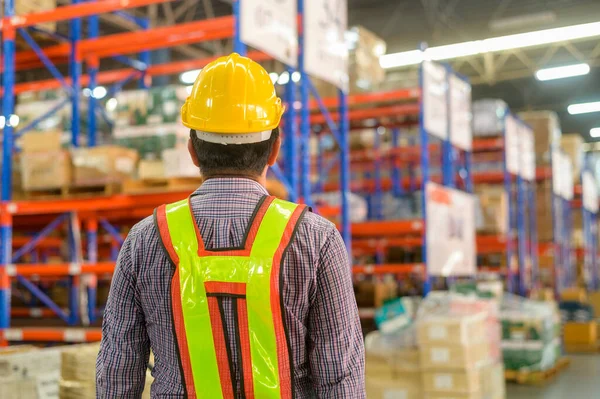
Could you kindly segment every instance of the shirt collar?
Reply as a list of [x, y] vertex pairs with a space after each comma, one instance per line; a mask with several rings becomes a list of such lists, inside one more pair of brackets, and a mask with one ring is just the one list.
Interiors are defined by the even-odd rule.
[[248, 178], [234, 178], [225, 177], [221, 178], [211, 178], [205, 181], [194, 193], [194, 195], [213, 194], [229, 194], [252, 193], [263, 195], [268, 195], [267, 191], [260, 183]]

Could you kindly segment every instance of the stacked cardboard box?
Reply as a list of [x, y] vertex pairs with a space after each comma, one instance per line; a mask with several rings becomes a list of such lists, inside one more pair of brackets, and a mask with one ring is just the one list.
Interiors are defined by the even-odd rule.
[[[536, 188], [536, 215], [538, 238], [539, 242], [552, 241], [554, 236], [553, 229], [553, 205], [552, 186], [550, 181], [545, 181], [538, 184]], [[557, 223], [561, 223], [562, 218], [558, 218]]]
[[199, 169], [194, 165], [186, 146], [185, 148], [176, 148], [163, 150], [162, 157], [164, 164], [164, 173], [166, 178], [177, 177], [199, 177], [200, 173]]
[[575, 133], [571, 134], [565, 134], [561, 136], [560, 143], [561, 148], [570, 160], [573, 167], [573, 177], [574, 181], [579, 181], [583, 165], [584, 153], [583, 149], [584, 143], [583, 137], [580, 134]]
[[502, 326], [502, 345], [505, 368], [511, 370], [545, 370], [553, 367], [561, 355], [560, 328], [560, 316], [555, 302], [540, 302], [511, 296], [505, 297], [500, 314]]
[[476, 223], [477, 231], [492, 234], [505, 234], [507, 231], [507, 216], [508, 204], [506, 191], [502, 186], [492, 185], [477, 185], [475, 191], [479, 203], [478, 212], [476, 214]]
[[40, 190], [59, 189], [70, 186], [72, 173], [71, 164], [71, 157], [69, 151], [61, 149], [61, 133], [57, 132], [46, 132], [44, 133], [32, 132], [24, 135], [22, 142], [22, 152], [19, 157], [21, 173], [21, 183], [22, 187], [25, 191]]
[[73, 182], [75, 186], [96, 186], [109, 184], [120, 183], [126, 179], [134, 176], [136, 169], [138, 158], [137, 152], [133, 150], [116, 146], [100, 146], [91, 148], [79, 148], [73, 150], [73, 159], [74, 173]]
[[[99, 350], [99, 344], [97, 343], [70, 346], [63, 348], [60, 354], [61, 358], [61, 363], [57, 370], [60, 370], [60, 399], [94, 399], [96, 396], [96, 378], [95, 365]], [[149, 370], [146, 374], [145, 388], [142, 397], [143, 399], [150, 398], [150, 387], [153, 380]], [[153, 363], [153, 358], [151, 354], [151, 363]]]
[[[37, 13], [44, 11], [48, 11], [52, 10], [56, 8], [57, 4], [56, 0], [19, 0], [15, 2], [15, 15], [19, 16], [23, 16], [28, 14]], [[37, 26], [52, 32], [56, 31], [56, 21], [51, 21], [38, 24]]]
[[423, 371], [423, 388], [426, 398], [455, 398], [500, 399], [505, 397], [504, 372], [499, 347], [500, 339], [498, 317], [498, 302], [493, 299], [482, 299], [444, 292], [431, 293], [426, 299], [419, 312], [417, 335]]
[[[349, 53], [349, 89], [350, 93], [356, 93], [373, 91], [379, 89], [385, 78], [385, 71], [381, 66], [378, 58], [386, 52], [386, 44], [384, 40], [362, 26], [357, 26], [350, 29], [347, 38]], [[331, 84], [319, 79], [313, 79], [311, 80], [321, 97], [333, 97], [337, 96], [337, 88]]]
[[550, 163], [551, 159], [551, 145], [559, 146], [560, 144], [562, 133], [558, 117], [555, 112], [547, 111], [531, 111], [519, 113], [520, 118], [534, 130], [536, 163], [539, 165], [546, 165]]
[[398, 286], [396, 280], [391, 280], [379, 281], [374, 281], [368, 280], [357, 282], [354, 286], [355, 294], [358, 306], [361, 307], [381, 307], [385, 301], [396, 298]]
[[422, 377], [420, 363], [419, 352], [414, 348], [397, 348], [385, 354], [377, 353], [367, 353], [365, 366], [366, 370], [366, 389], [368, 398], [379, 399], [395, 398], [412, 399], [422, 399]]
[[384, 40], [362, 26], [357, 26], [350, 29], [348, 34], [349, 40], [349, 77], [353, 87], [357, 91], [370, 91], [378, 88], [381, 83], [385, 80], [385, 71], [380, 64], [379, 59], [386, 51], [386, 44]]
[[0, 352], [0, 398], [23, 399], [59, 399], [59, 387], [61, 358], [59, 349], [39, 349], [29, 346], [2, 348]]

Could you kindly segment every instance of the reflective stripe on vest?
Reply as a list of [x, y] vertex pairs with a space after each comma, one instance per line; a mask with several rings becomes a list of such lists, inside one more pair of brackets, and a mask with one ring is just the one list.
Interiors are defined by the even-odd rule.
[[307, 207], [265, 196], [258, 205], [246, 233], [242, 248], [206, 250], [190, 207], [189, 199], [157, 208], [155, 219], [164, 246], [175, 267], [171, 288], [174, 327], [187, 396], [191, 398], [235, 398], [236, 382], [232, 368], [230, 340], [224, 319], [223, 298], [231, 298], [237, 352], [241, 359], [241, 390], [246, 398], [293, 398], [292, 371], [288, 339], [282, 312], [280, 268], [284, 254], [294, 235], [296, 227]]

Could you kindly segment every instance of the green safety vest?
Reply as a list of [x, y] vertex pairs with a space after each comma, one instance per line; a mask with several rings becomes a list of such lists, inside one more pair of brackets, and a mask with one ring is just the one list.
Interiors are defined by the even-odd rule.
[[283, 316], [281, 264], [299, 222], [307, 207], [265, 196], [258, 205], [248, 228], [241, 248], [206, 249], [191, 210], [189, 199], [160, 207], [155, 211], [155, 221], [166, 251], [174, 266], [174, 273], [171, 284], [171, 293], [174, 327], [183, 378], [187, 395], [191, 398], [234, 398], [237, 383], [232, 370], [230, 340], [224, 319], [223, 298], [231, 298], [234, 317], [235, 342], [243, 377], [240, 381], [241, 390], [246, 398], [293, 398], [293, 366], [290, 354], [289, 341]]

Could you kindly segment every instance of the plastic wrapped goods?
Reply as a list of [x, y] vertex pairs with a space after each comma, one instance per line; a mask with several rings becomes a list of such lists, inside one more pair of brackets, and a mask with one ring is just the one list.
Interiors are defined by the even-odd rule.
[[[367, 201], [357, 194], [349, 193], [350, 215], [350, 219], [352, 223], [357, 223], [365, 221], [367, 219], [368, 209]], [[323, 204], [330, 207], [341, 207], [341, 194], [338, 192], [334, 192], [330, 193], [313, 194], [312, 199], [315, 205]]]
[[474, 136], [501, 136], [504, 129], [504, 118], [505, 114], [508, 109], [508, 105], [503, 100], [495, 99], [484, 99], [473, 102], [473, 132]]

